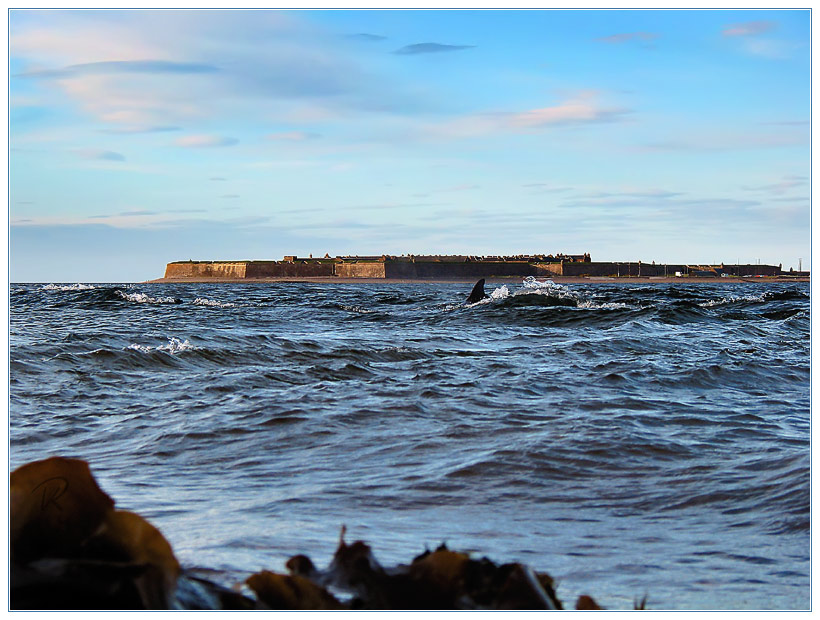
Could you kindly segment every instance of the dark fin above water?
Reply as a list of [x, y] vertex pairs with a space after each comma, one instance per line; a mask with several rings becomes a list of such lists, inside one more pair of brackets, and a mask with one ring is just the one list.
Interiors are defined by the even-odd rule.
[[483, 299], [488, 297], [484, 290], [485, 280], [483, 277], [475, 285], [467, 299], [467, 303], [475, 303]]

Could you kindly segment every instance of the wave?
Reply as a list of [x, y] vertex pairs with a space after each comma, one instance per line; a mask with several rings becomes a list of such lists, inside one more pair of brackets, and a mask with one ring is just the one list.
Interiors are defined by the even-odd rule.
[[[69, 285], [47, 284], [39, 290], [72, 293], [82, 293], [84, 295], [53, 299], [49, 303], [57, 303], [57, 305], [90, 304], [92, 307], [97, 304], [104, 304], [123, 301], [140, 304], [182, 304], [184, 300], [171, 296], [152, 295], [142, 292], [129, 290], [130, 286], [121, 287], [99, 286], [78, 283]], [[197, 297], [192, 301], [194, 305], [225, 308], [236, 307], [236, 303], [214, 300], [203, 297]]]
[[396, 295], [386, 295], [377, 297], [375, 301], [380, 304], [395, 305], [406, 305], [416, 303], [417, 300], [413, 297], [403, 296], [405, 295], [394, 294]]
[[599, 303], [591, 301], [582, 301], [577, 304], [577, 308], [592, 309], [596, 310], [599, 309], [611, 310], [620, 309], [634, 309], [634, 307], [622, 302], [609, 302]]
[[706, 321], [717, 321], [719, 320], [706, 311], [693, 301], [681, 300], [671, 304], [648, 308], [644, 311], [651, 313], [652, 318], [664, 324], [673, 324]]
[[98, 287], [91, 285], [79, 283], [68, 285], [48, 284], [43, 286], [41, 290], [58, 291], [70, 291], [93, 290], [97, 289]]
[[790, 290], [778, 291], [768, 291], [763, 294], [763, 296], [766, 301], [786, 300], [799, 300], [810, 299], [810, 294], [794, 289], [788, 289]]
[[167, 344], [154, 347], [137, 344], [132, 344], [127, 347], [127, 349], [139, 351], [145, 353], [149, 353], [153, 351], [161, 351], [166, 352], [172, 355], [175, 355], [185, 351], [199, 350], [199, 348], [191, 344], [187, 339], [183, 341], [176, 337], [172, 337]]
[[761, 303], [766, 303], [776, 301], [789, 301], [809, 299], [809, 295], [797, 290], [788, 290], [784, 291], [768, 291], [755, 295], [734, 296], [734, 295], [727, 296], [717, 299], [708, 300], [697, 304], [702, 307], [712, 307], [731, 304], [741, 304], [750, 303], [754, 304]]
[[360, 306], [340, 304], [334, 304], [334, 306], [345, 311], [358, 314], [372, 314], [376, 312], [376, 311], [360, 307]]
[[730, 304], [748, 302], [765, 302], [765, 294], [760, 295], [738, 296], [729, 296], [718, 299], [709, 300], [698, 304], [701, 307], [712, 307]]
[[523, 280], [522, 284], [525, 288], [535, 290], [543, 290], [545, 289], [550, 290], [557, 289], [566, 291], [570, 290], [566, 286], [558, 284], [549, 279], [542, 281], [537, 280], [534, 276], [528, 276]]
[[[511, 291], [506, 284], [496, 288], [487, 297], [472, 304], [465, 304], [469, 307], [491, 304], [495, 302], [513, 299], [526, 306], [528, 302], [533, 302], [533, 305], [570, 305], [577, 306], [582, 300], [576, 292], [563, 285], [557, 284], [550, 280], [539, 281], [530, 275], [522, 283], [523, 288]], [[544, 299], [551, 300], [544, 303]]]
[[182, 303], [182, 300], [172, 297], [152, 297], [144, 293], [127, 293], [119, 289], [116, 289], [116, 294], [124, 300], [137, 303], [158, 304], [177, 304]]
[[227, 308], [236, 307], [236, 304], [228, 302], [222, 302], [215, 300], [209, 300], [211, 299], [196, 297], [192, 303], [198, 305], [212, 307]]

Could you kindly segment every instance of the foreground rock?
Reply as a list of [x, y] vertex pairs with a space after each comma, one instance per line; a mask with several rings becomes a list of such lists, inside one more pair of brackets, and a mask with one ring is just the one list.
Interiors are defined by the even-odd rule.
[[[227, 588], [180, 568], [171, 546], [158, 529], [137, 514], [115, 509], [115, 503], [98, 485], [84, 460], [55, 457], [21, 466], [10, 476], [10, 609], [230, 609], [341, 610], [345, 609], [420, 610], [425, 609], [562, 610], [551, 577], [518, 563], [497, 565], [486, 558], [478, 559], [442, 547], [414, 558], [410, 564], [385, 569], [377, 562], [369, 546], [360, 540], [347, 545], [343, 531], [338, 548], [328, 567], [320, 571], [306, 555], [295, 556], [286, 563], [287, 575], [264, 570], [249, 577], [243, 586]], [[589, 596], [580, 597], [577, 609], [601, 609]]]

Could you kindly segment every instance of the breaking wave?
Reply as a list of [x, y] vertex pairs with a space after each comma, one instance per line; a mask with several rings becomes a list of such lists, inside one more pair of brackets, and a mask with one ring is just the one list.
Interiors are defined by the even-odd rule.
[[116, 294], [124, 300], [137, 303], [148, 304], [178, 304], [182, 301], [173, 297], [152, 297], [144, 293], [127, 293], [121, 290], [117, 289]]
[[94, 290], [98, 288], [98, 287], [91, 285], [79, 283], [68, 285], [48, 284], [42, 287], [42, 290], [57, 291], [71, 291]]
[[135, 343], [128, 346], [127, 349], [139, 351], [143, 353], [149, 353], [153, 351], [160, 351], [175, 355], [185, 351], [200, 350], [185, 339], [184, 341], [176, 337], [172, 337], [167, 344], [156, 346], [150, 346], [138, 344]]
[[228, 302], [220, 302], [220, 301], [197, 297], [192, 303], [196, 305], [212, 307], [229, 308], [236, 307], [236, 304]]

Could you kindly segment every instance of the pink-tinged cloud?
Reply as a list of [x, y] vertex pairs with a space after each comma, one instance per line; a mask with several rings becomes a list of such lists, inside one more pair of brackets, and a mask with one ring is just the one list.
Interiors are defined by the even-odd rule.
[[776, 26], [775, 22], [767, 21], [752, 21], [748, 22], [738, 23], [729, 25], [722, 31], [723, 37], [735, 37], [752, 36], [764, 33], [772, 30]]
[[437, 138], [450, 138], [459, 139], [514, 132], [519, 133], [527, 133], [556, 127], [606, 123], [624, 122], [632, 110], [627, 108], [602, 106], [598, 101], [598, 93], [594, 91], [582, 91], [571, 98], [557, 105], [514, 113], [489, 113], [455, 118], [441, 124], [428, 126], [425, 134]]
[[648, 32], [633, 32], [631, 33], [620, 33], [604, 37], [597, 38], [596, 40], [604, 43], [617, 44], [637, 39], [645, 41], [651, 41], [658, 38], [659, 34]]
[[192, 135], [181, 137], [174, 142], [175, 145], [186, 148], [207, 148], [231, 146], [237, 144], [238, 140], [234, 138], [219, 136], [201, 134], [203, 135]]
[[598, 104], [594, 96], [585, 94], [557, 105], [548, 107], [535, 109], [512, 115], [507, 119], [510, 126], [521, 128], [534, 128], [550, 126], [610, 122], [616, 122], [632, 111], [628, 109], [619, 107], [605, 107]]
[[18, 28], [10, 35], [9, 45], [13, 54], [23, 56], [37, 65], [52, 66], [56, 64], [76, 64], [103, 61], [136, 61], [148, 58], [164, 58], [161, 48], [146, 40], [145, 36], [137, 32], [131, 26], [106, 21], [104, 28], [98, 23], [83, 23], [73, 14], [68, 22], [64, 20], [59, 26], [53, 23], [31, 28]]

